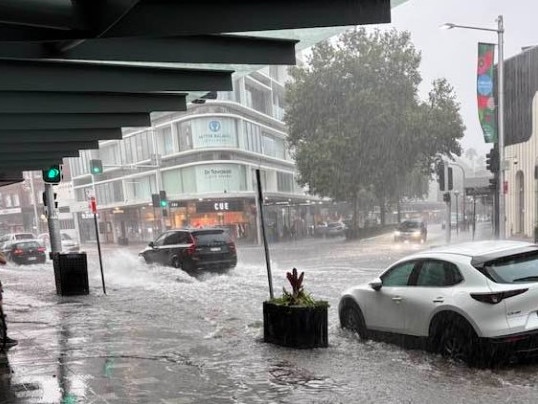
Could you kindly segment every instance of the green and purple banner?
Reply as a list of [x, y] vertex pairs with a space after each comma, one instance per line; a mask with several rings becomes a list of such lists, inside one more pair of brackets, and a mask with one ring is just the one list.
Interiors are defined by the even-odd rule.
[[498, 138], [497, 133], [496, 106], [496, 102], [494, 94], [493, 76], [494, 72], [494, 56], [495, 44], [479, 43], [478, 48], [477, 83], [477, 91], [478, 113], [481, 126], [483, 131], [484, 139], [486, 143], [496, 143]]

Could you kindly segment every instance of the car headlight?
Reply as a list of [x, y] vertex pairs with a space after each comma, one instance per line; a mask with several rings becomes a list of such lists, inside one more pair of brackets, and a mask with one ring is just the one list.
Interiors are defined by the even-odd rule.
[[420, 236], [421, 232], [419, 231], [414, 231], [413, 234], [415, 236]]
[[394, 232], [395, 237], [396, 236], [400, 236], [401, 234], [401, 232], [397, 230]]

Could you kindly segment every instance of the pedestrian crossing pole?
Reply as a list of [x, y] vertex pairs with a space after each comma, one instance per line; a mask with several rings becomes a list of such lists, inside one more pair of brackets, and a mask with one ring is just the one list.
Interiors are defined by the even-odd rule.
[[97, 205], [95, 196], [90, 196], [90, 209], [93, 214], [94, 221], [96, 234], [96, 238], [100, 268], [102, 280], [102, 285], [104, 294], [106, 295], [106, 289], [104, 275], [101, 249], [100, 244], [99, 231], [97, 217]]

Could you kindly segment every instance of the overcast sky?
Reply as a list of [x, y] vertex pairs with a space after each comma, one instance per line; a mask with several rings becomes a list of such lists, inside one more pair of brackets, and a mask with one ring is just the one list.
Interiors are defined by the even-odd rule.
[[485, 154], [491, 149], [491, 144], [485, 144], [478, 118], [476, 100], [476, 76], [477, 42], [497, 43], [497, 34], [492, 32], [458, 29], [444, 30], [439, 28], [444, 22], [497, 29], [496, 17], [503, 14], [505, 29], [505, 60], [519, 53], [522, 47], [538, 45], [538, 27], [536, 23], [538, 12], [538, 0], [409, 0], [406, 4], [400, 5], [392, 10], [392, 22], [378, 27], [393, 27], [411, 32], [413, 44], [422, 52], [421, 70], [423, 81], [420, 95], [425, 96], [431, 87], [431, 83], [435, 78], [444, 77], [454, 86], [460, 104], [464, 123], [467, 128], [462, 143], [463, 148], [475, 148], [479, 154]]

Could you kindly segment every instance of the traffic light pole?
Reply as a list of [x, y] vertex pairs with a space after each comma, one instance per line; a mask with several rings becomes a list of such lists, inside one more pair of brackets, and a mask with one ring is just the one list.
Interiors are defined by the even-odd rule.
[[447, 222], [446, 229], [446, 242], [448, 245], [451, 241], [451, 203], [450, 199], [446, 202], [447, 208], [447, 215], [446, 224]]
[[58, 212], [55, 206], [54, 191], [53, 184], [45, 183], [45, 198], [47, 203], [48, 215], [48, 226], [50, 239], [51, 251], [53, 253], [61, 251], [61, 239]]

